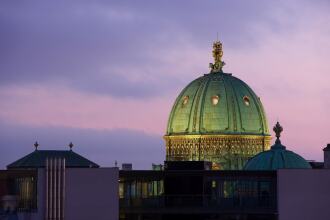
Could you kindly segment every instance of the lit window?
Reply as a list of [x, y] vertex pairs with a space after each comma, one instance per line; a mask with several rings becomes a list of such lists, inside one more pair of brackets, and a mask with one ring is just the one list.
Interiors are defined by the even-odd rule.
[[250, 100], [248, 96], [244, 96], [243, 99], [245, 105], [248, 106], [250, 105]]
[[211, 97], [212, 106], [213, 104], [214, 106], [218, 104], [219, 100], [219, 96], [217, 95], [215, 95]]
[[184, 106], [188, 103], [189, 99], [189, 96], [184, 96], [183, 98], [182, 105]]

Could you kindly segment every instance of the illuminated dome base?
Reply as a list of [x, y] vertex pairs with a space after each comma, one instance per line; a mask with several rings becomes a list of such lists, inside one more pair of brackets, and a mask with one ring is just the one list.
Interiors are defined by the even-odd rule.
[[215, 169], [228, 170], [242, 169], [246, 162], [255, 155], [263, 151], [270, 149], [270, 144], [271, 136], [243, 135], [172, 135], [170, 136], [164, 136], [166, 144], [166, 160], [171, 161], [209, 161], [214, 163]]

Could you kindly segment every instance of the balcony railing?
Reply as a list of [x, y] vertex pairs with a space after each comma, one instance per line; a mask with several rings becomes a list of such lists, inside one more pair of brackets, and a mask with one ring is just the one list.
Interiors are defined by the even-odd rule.
[[205, 211], [206, 210], [213, 210], [217, 212], [231, 211], [232, 210], [244, 212], [253, 211], [257, 212], [268, 211], [276, 211], [276, 197], [266, 196], [259, 197], [255, 196], [241, 196], [228, 198], [218, 197], [207, 195], [166, 195], [168, 196], [163, 196], [144, 198], [137, 198], [125, 199], [127, 198], [120, 199], [120, 208], [127, 210], [143, 210], [147, 211], [150, 209], [173, 209], [188, 208], [192, 208], [196, 210], [200, 209]]

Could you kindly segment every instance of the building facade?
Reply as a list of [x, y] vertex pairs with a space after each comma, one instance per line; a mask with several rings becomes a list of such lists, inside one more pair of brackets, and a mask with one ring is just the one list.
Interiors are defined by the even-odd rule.
[[0, 219], [35, 220], [88, 220], [92, 219], [105, 220], [115, 220], [119, 219], [118, 186], [119, 173], [118, 168], [101, 168], [95, 163], [70, 150], [39, 150], [36, 145], [36, 150], [31, 153], [7, 166], [8, 170], [0, 170]]

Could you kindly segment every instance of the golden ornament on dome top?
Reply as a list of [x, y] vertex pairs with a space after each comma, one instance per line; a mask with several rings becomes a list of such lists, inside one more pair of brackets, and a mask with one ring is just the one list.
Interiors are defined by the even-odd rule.
[[211, 72], [222, 72], [222, 68], [225, 64], [226, 63], [222, 61], [223, 52], [222, 43], [219, 41], [215, 41], [213, 44], [213, 50], [212, 52], [214, 60], [214, 63], [210, 63]]

